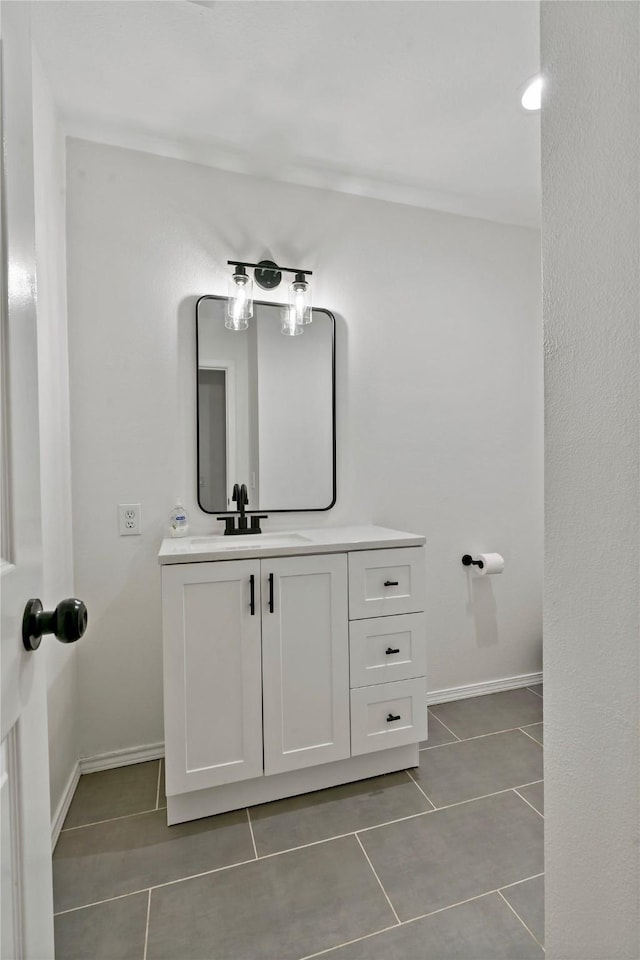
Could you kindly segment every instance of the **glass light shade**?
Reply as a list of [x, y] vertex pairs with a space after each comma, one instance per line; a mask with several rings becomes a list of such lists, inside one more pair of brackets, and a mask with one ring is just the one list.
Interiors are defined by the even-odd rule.
[[296, 322], [296, 315], [295, 310], [290, 306], [283, 308], [281, 315], [282, 319], [281, 334], [289, 336], [296, 336], [303, 333], [302, 325]]
[[239, 268], [229, 280], [227, 308], [227, 314], [225, 322], [225, 328], [237, 331], [248, 328], [248, 321], [253, 315], [253, 281], [246, 273], [243, 268]]
[[293, 313], [295, 320], [295, 324], [300, 325], [307, 324], [312, 322], [312, 313], [310, 287], [309, 283], [305, 280], [303, 274], [296, 274], [296, 278], [289, 286], [289, 309]]

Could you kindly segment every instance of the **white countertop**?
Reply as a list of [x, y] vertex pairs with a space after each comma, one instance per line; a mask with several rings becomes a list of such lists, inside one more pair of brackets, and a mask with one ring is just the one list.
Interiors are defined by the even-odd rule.
[[386, 548], [420, 546], [426, 543], [425, 536], [369, 525], [363, 526], [324, 528], [305, 530], [266, 532], [256, 535], [239, 535], [231, 536], [217, 535], [176, 538], [165, 538], [162, 542], [158, 557], [159, 564], [168, 564], [252, 558], [266, 556], [285, 556]]

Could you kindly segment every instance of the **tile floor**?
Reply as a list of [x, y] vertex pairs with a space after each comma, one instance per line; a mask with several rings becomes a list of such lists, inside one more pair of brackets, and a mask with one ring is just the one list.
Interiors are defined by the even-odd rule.
[[517, 960], [543, 957], [543, 852], [542, 687], [534, 687], [433, 706], [429, 711], [429, 742], [421, 745], [419, 768], [167, 828], [161, 760], [82, 776], [54, 854], [56, 960], [297, 960], [319, 956], [339, 960]]

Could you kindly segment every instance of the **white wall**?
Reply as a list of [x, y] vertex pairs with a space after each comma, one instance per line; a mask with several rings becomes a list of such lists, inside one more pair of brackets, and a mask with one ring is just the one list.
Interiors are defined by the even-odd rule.
[[[278, 260], [314, 270], [314, 302], [337, 313], [338, 501], [331, 513], [272, 516], [265, 529], [371, 521], [426, 534], [428, 543], [429, 681], [432, 691], [540, 670], [542, 541], [542, 404], [539, 237], [535, 231], [303, 187], [272, 183], [180, 161], [71, 139], [68, 143], [68, 236], [74, 540], [77, 591], [89, 605], [93, 628], [79, 650], [82, 755], [162, 741], [160, 581], [156, 555], [176, 491], [183, 491], [193, 528], [206, 533], [222, 526], [195, 508], [195, 300], [203, 293], [226, 294], [228, 259], [258, 260], [268, 249]], [[459, 560], [464, 552], [498, 549], [508, 564], [502, 577], [470, 581]], [[118, 538], [116, 519], [117, 502], [142, 502], [143, 537]]]
[[639, 919], [640, 890], [639, 833], [639, 562], [640, 503], [639, 464], [640, 229], [639, 8], [638, 3], [542, 3], [542, 67], [548, 82], [542, 117], [543, 222], [546, 413], [545, 767], [546, 953], [552, 960], [636, 960], [640, 956]]
[[[33, 58], [35, 224], [37, 267], [38, 369], [44, 594], [42, 598], [45, 609], [53, 609], [61, 600], [74, 594], [72, 540], [67, 334], [65, 209], [66, 201], [65, 141], [60, 129], [50, 89], [35, 51]], [[51, 811], [54, 816], [78, 761], [76, 650], [49, 637], [44, 641], [41, 655], [46, 658], [47, 671], [51, 798]]]

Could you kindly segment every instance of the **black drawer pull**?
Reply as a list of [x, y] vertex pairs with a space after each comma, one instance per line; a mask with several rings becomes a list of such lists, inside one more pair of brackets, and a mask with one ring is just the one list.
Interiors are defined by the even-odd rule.
[[399, 585], [399, 582], [397, 581], [386, 580], [384, 583], [385, 588], [386, 587], [391, 586], [395, 586]]
[[255, 575], [251, 574], [250, 577], [250, 612], [252, 616], [255, 615]]
[[270, 573], [268, 578], [269, 584], [269, 612], [272, 613], [274, 612], [274, 574]]
[[384, 652], [388, 655], [396, 654], [400, 652], [399, 648], [395, 649], [390, 647]]
[[391, 722], [396, 721], [401, 719], [400, 715], [395, 716], [390, 713], [389, 714], [387, 718], [387, 722]]

